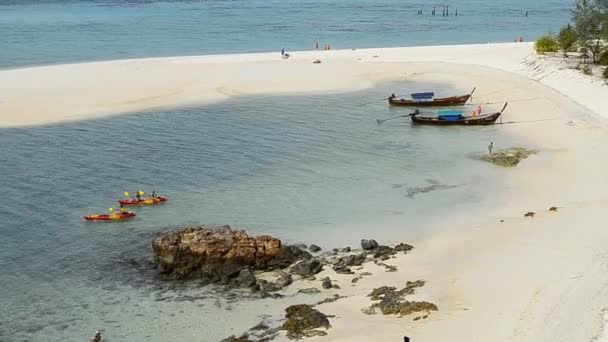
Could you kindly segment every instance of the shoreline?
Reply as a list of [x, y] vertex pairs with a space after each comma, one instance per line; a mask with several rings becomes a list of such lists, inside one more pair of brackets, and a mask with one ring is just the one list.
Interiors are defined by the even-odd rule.
[[[607, 123], [599, 112], [587, 117], [586, 111], [601, 108], [607, 100], [584, 90], [598, 86], [585, 78], [571, 77], [568, 70], [550, 69], [550, 62], [531, 64], [531, 43], [451, 46], [297, 52], [288, 60], [281, 60], [278, 53], [264, 54], [242, 63], [240, 55], [224, 59], [214, 56], [104, 62], [0, 71], [0, 88], [8, 94], [0, 104], [0, 113], [22, 108], [20, 126], [98, 118], [116, 110], [126, 113], [166, 106], [212, 103], [240, 95], [341, 92], [367, 88], [379, 82], [397, 80], [444, 82], [460, 89], [476, 84], [482, 101], [490, 102], [538, 97], [535, 101], [511, 103], [507, 113], [509, 120], [521, 121], [550, 118], [554, 120], [541, 123], [499, 126], [514, 137], [509, 143], [529, 142], [541, 152], [513, 169], [504, 170], [495, 201], [487, 201], [479, 211], [442, 219], [431, 235], [419, 241], [411, 241], [417, 247], [412, 253], [392, 261], [402, 272], [363, 278], [347, 299], [322, 305], [323, 313], [335, 315], [327, 337], [314, 337], [310, 341], [325, 340], [339, 341], [398, 340], [408, 334], [415, 341], [463, 340], [516, 341], [590, 340], [600, 334], [603, 309], [608, 303], [605, 272], [604, 247], [608, 234], [602, 226], [603, 206], [608, 200], [603, 191], [608, 182], [602, 172], [607, 164], [601, 159], [608, 145]], [[405, 280], [425, 279], [427, 283], [419, 295], [436, 303], [440, 309], [427, 320], [414, 322], [410, 319], [376, 316], [372, 319], [360, 312], [361, 304], [371, 288], [384, 285], [404, 286]], [[127, 83], [108, 90], [109, 81], [118, 76]], [[526, 211], [535, 211], [535, 218], [523, 218]], [[49, 108], [50, 117], [41, 116], [44, 108]], [[557, 213], [548, 212], [549, 206], [558, 206]], [[197, 78], [208, 72], [212, 74], [207, 80]], [[311, 63], [317, 57], [323, 61], [319, 66]], [[3, 117], [1, 126], [8, 126], [9, 120]], [[31, 101], [32, 96], [44, 101]]]

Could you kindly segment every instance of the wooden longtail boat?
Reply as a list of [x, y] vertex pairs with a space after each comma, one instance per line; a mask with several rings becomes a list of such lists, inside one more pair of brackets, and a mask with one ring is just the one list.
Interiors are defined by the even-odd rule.
[[437, 125], [492, 125], [501, 115], [509, 103], [505, 103], [503, 107], [499, 112], [484, 114], [473, 116], [461, 116], [457, 115], [430, 117], [420, 116], [420, 112], [417, 110], [411, 114], [412, 123], [416, 124]]
[[431, 92], [427, 93], [419, 93], [411, 94], [412, 98], [411, 100], [403, 99], [397, 99], [393, 93], [388, 99], [389, 104], [393, 106], [424, 107], [445, 106], [463, 105], [470, 99], [476, 88], [474, 87], [470, 93], [466, 95], [456, 96], [441, 98], [434, 98], [434, 93]]

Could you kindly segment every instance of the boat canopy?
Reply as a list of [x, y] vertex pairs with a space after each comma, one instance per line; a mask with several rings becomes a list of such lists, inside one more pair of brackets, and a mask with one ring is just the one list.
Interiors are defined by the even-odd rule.
[[462, 116], [463, 112], [462, 110], [442, 110], [438, 111], [438, 117], [447, 116]]
[[428, 101], [433, 99], [434, 97], [434, 92], [424, 92], [420, 93], [412, 93], [411, 95], [412, 99], [416, 100], [417, 101]]

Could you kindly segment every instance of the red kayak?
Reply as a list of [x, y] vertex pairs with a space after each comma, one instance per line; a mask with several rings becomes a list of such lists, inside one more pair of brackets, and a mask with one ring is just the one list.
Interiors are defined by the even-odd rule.
[[132, 212], [121, 212], [123, 213], [107, 214], [95, 214], [84, 216], [85, 220], [90, 221], [109, 221], [122, 220], [134, 217], [137, 216]]
[[153, 205], [161, 203], [167, 201], [167, 198], [162, 196], [158, 196], [156, 197], [149, 197], [138, 199], [140, 200], [133, 198], [134, 199], [129, 199], [119, 200], [120, 205]]

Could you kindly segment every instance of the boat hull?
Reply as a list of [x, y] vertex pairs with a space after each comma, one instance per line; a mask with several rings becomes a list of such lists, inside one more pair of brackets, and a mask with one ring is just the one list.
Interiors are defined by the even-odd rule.
[[127, 213], [111, 214], [96, 214], [84, 216], [84, 219], [88, 221], [115, 221], [127, 219], [132, 218], [136, 216], [134, 213], [130, 212], [125, 212]]
[[389, 97], [388, 100], [389, 104], [393, 106], [414, 107], [435, 107], [446, 106], [463, 105], [471, 98], [471, 93], [466, 95], [458, 96], [442, 98], [437, 98], [430, 101], [418, 101], [402, 99], [393, 98]]
[[458, 120], [444, 120], [438, 117], [422, 117], [416, 114], [411, 116], [412, 123], [416, 124], [427, 125], [440, 125], [444, 126], [451, 125], [477, 126], [482, 125], [490, 125], [494, 124], [497, 119], [501, 116], [502, 112], [498, 112], [496, 113], [482, 115], [475, 117], [464, 117]]
[[118, 202], [122, 205], [153, 205], [168, 201], [167, 200], [167, 198], [162, 196], [157, 196], [159, 197], [154, 197], [142, 198], [141, 200], [133, 199], [129, 199], [119, 200]]

